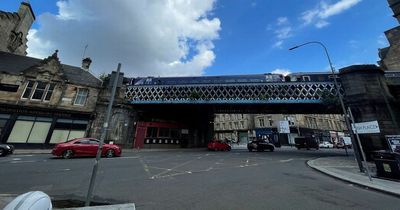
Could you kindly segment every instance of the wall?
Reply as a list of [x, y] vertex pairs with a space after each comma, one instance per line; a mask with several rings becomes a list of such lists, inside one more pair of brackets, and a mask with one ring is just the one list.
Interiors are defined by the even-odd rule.
[[374, 150], [385, 149], [389, 148], [385, 139], [385, 135], [392, 135], [399, 134], [399, 130], [398, 126], [399, 122], [399, 113], [394, 104], [394, 99], [389, 91], [384, 78], [384, 73], [382, 69], [374, 65], [355, 65], [340, 69], [340, 75], [343, 87], [345, 91], [344, 100], [346, 107], [350, 107], [355, 118], [355, 122], [364, 122], [377, 120], [378, 121], [381, 132], [380, 134], [362, 134], [360, 136], [364, 150], [368, 153]]

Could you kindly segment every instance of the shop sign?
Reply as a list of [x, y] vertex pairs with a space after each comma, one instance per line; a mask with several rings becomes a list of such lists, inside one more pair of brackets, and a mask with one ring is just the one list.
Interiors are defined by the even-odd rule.
[[396, 149], [397, 147], [397, 150], [400, 150], [400, 135], [386, 135], [386, 138], [390, 147], [392, 148], [390, 149], [394, 152]]
[[365, 122], [352, 124], [353, 131], [357, 130], [357, 133], [360, 134], [367, 134], [380, 133], [379, 125], [377, 121], [371, 121], [369, 122]]
[[279, 121], [279, 133], [285, 133], [289, 134], [290, 132], [289, 122], [287, 121]]

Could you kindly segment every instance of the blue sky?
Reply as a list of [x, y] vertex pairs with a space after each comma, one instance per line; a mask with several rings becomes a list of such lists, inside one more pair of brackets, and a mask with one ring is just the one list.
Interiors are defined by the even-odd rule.
[[[165, 20], [159, 13], [172, 6], [161, 3], [157, 5], [147, 5], [146, 1], [127, 1], [123, 7], [148, 8], [150, 20], [141, 22], [141, 11], [132, 9], [132, 16], [114, 16], [101, 7], [111, 10], [106, 4], [112, 1], [104, 1], [95, 6], [84, 3], [89, 1], [70, 0], [60, 4], [55, 1], [31, 0], [30, 2], [37, 17], [29, 46], [29, 56], [44, 57], [56, 49], [60, 50], [61, 59], [64, 63], [79, 65], [85, 43], [89, 45], [88, 54], [94, 61], [94, 73], [106, 72], [118, 62], [122, 62], [128, 75], [148, 76], [191, 75], [215, 75], [261, 73], [271, 72], [275, 70], [287, 70], [291, 72], [306, 71], [328, 71], [328, 63], [321, 47], [316, 45], [308, 45], [293, 51], [287, 51], [291, 47], [309, 41], [321, 41], [327, 46], [335, 67], [339, 68], [354, 64], [376, 63], [378, 49], [388, 45], [383, 33], [387, 30], [398, 25], [394, 18], [386, 0], [292, 0], [288, 1], [268, 0], [205, 0], [195, 5], [173, 5], [174, 13], [178, 18], [171, 19], [167, 24], [157, 25], [158, 21]], [[111, 35], [100, 35], [96, 30], [106, 33], [110, 30], [105, 25], [114, 25], [111, 21], [103, 20], [98, 26], [92, 21], [100, 16], [102, 11], [108, 19], [120, 20], [122, 18], [132, 20], [132, 27], [125, 28], [129, 21], [120, 26], [122, 37]], [[0, 10], [17, 11], [20, 2], [13, 0], [0, 0]], [[85, 26], [85, 35], [71, 34], [74, 29], [78, 31]], [[68, 32], [56, 25], [63, 25], [72, 27]], [[104, 45], [98, 44], [112, 39], [113, 45]], [[102, 54], [98, 52], [116, 52], [119, 48], [122, 53]], [[119, 46], [118, 41], [128, 48], [106, 46]], [[115, 1], [113, 6], [123, 1]], [[92, 23], [89, 27], [83, 23]], [[176, 41], [169, 43], [170, 38]], [[156, 34], [161, 31], [161, 36]], [[125, 41], [126, 36], [130, 39]]]

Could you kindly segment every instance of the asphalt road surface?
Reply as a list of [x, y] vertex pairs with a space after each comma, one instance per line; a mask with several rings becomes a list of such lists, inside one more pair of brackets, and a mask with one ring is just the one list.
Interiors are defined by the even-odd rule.
[[[138, 210], [147, 209], [325, 209], [381, 209], [400, 209], [400, 198], [356, 186], [333, 178], [311, 169], [306, 165], [306, 161], [314, 158], [326, 156], [345, 155], [343, 150], [326, 149], [317, 151], [313, 150], [302, 150], [298, 151], [293, 148], [277, 149], [273, 152], [249, 152], [245, 150], [233, 150], [229, 152], [211, 152], [204, 150], [165, 151], [161, 152], [149, 151], [124, 153], [121, 158], [101, 159], [94, 195], [94, 201], [109, 203], [119, 203], [134, 202]], [[34, 190], [42, 190], [51, 196], [53, 200], [63, 200], [68, 199], [85, 200], [94, 158], [76, 158], [65, 160], [43, 155], [16, 155], [0, 158], [0, 194], [7, 195], [15, 195]]]

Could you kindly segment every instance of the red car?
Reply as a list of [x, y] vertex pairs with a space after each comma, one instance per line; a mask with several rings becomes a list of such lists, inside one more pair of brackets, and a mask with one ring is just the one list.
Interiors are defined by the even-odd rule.
[[224, 151], [229, 151], [231, 150], [231, 146], [228, 144], [219, 140], [214, 140], [208, 143], [208, 150], [219, 151], [217, 150]]
[[[78, 138], [70, 140], [64, 143], [57, 144], [52, 150], [52, 154], [56, 156], [60, 156], [66, 159], [74, 157], [83, 156], [96, 156], [99, 144], [99, 140], [92, 138]], [[121, 149], [119, 146], [110, 144], [103, 144], [102, 155], [108, 158], [121, 155]]]

